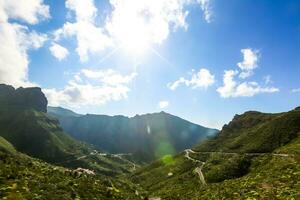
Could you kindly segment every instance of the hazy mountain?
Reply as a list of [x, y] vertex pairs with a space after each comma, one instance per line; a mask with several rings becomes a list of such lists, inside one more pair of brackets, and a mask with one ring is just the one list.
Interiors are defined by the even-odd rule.
[[214, 138], [204, 142], [192, 150], [187, 150], [173, 157], [164, 158], [136, 171], [130, 178], [135, 183], [140, 185], [148, 190], [151, 196], [159, 197], [162, 199], [267, 199], [299, 199], [300, 177], [300, 109], [297, 108], [289, 112], [274, 114], [270, 114], [251, 111], [247, 112], [242, 115], [236, 115], [232, 121], [227, 125], [223, 127], [222, 131]]
[[61, 116], [68, 117], [77, 117], [81, 116], [81, 115], [74, 112], [70, 110], [60, 107], [56, 107], [48, 106], [47, 108], [47, 112], [50, 114]]
[[65, 131], [75, 138], [92, 144], [105, 151], [112, 153], [133, 153], [136, 159], [142, 161], [151, 161], [168, 154], [174, 154], [191, 147], [210, 136], [215, 135], [218, 131], [215, 129], [211, 129], [192, 123], [188, 121], [164, 112], [141, 115], [137, 115], [131, 118], [122, 116], [90, 115], [92, 114], [82, 115], [74, 114], [74, 112], [65, 109], [57, 108], [48, 108], [48, 113], [54, 117], [58, 118], [64, 130]]

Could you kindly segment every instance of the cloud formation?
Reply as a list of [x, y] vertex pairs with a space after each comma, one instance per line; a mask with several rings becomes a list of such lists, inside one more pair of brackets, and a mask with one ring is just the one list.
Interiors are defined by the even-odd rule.
[[234, 79], [237, 74], [238, 76], [238, 71], [230, 70], [224, 72], [223, 81], [223, 86], [218, 88], [217, 91], [220, 95], [220, 96], [224, 98], [233, 97], [251, 97], [258, 94], [263, 93], [270, 93], [279, 92], [279, 89], [274, 87], [264, 87], [260, 86], [256, 81], [246, 82], [247, 81], [240, 83], [238, 82]]
[[89, 60], [89, 54], [93, 54], [101, 52], [112, 47], [117, 48], [121, 46], [128, 49], [137, 48], [139, 50], [153, 44], [160, 44], [169, 37], [170, 32], [175, 31], [179, 28], [187, 29], [188, 27], [186, 20], [188, 13], [186, 7], [192, 4], [200, 5], [200, 7], [203, 11], [206, 21], [210, 23], [212, 14], [209, 0], [170, 0], [166, 1], [156, 0], [113, 0], [109, 1], [112, 8], [112, 12], [105, 16], [105, 21], [100, 25], [95, 21], [98, 11], [93, 0], [66, 0], [66, 7], [75, 18], [75, 22], [66, 22], [63, 27], [57, 30], [54, 34], [57, 41], [63, 38], [75, 37], [77, 41], [77, 46], [76, 50], [82, 62]]
[[[241, 51], [244, 56], [244, 61], [237, 64], [241, 71], [235, 70], [225, 70], [223, 77], [223, 86], [219, 87], [217, 90], [221, 97], [225, 98], [234, 97], [251, 97], [261, 93], [272, 93], [279, 92], [278, 88], [270, 86], [262, 86], [258, 83], [254, 81], [239, 81], [234, 78], [238, 75], [242, 79], [250, 78], [249, 77], [254, 74], [254, 69], [258, 68], [258, 51], [250, 49], [242, 49]], [[265, 85], [272, 83], [270, 74], [264, 77]]]
[[[30, 24], [36, 24], [42, 20], [50, 17], [49, 12], [49, 7], [43, 4], [42, 0], [12, 0], [8, 1], [0, 1], [0, 72], [0, 82], [13, 85], [17, 87], [20, 86], [29, 86], [34, 85], [28, 81], [28, 66], [29, 62], [28, 55], [28, 50], [40, 48], [47, 39], [47, 35], [38, 33], [29, 29], [25, 24], [19, 24], [18, 21]], [[11, 18], [15, 22], [8, 22]]]
[[251, 76], [255, 72], [253, 72], [258, 66], [259, 55], [259, 51], [258, 50], [254, 50], [250, 48], [246, 48], [248, 49], [241, 49], [241, 53], [243, 54], [243, 61], [236, 64], [238, 65], [238, 66], [242, 71], [239, 76], [240, 78], [244, 79]]
[[296, 88], [291, 90], [292, 93], [296, 93], [300, 92], [300, 88]]
[[96, 26], [96, 22], [95, 19], [97, 15], [97, 9], [94, 4], [94, 0], [66, 0], [66, 7], [69, 11], [71, 13], [75, 15], [75, 22], [66, 22], [63, 27], [59, 29], [54, 32], [55, 40], [58, 41], [63, 38], [75, 37], [77, 41], [77, 46], [76, 51], [79, 56], [81, 61], [84, 62], [88, 60], [90, 53], [95, 53], [100, 52], [107, 48], [112, 46], [112, 42], [110, 38], [105, 34], [104, 35], [104, 30], [100, 27]]
[[49, 49], [52, 55], [60, 61], [64, 59], [68, 56], [69, 52], [66, 48], [56, 43], [53, 43], [50, 47]]
[[168, 107], [169, 107], [169, 102], [167, 101], [160, 101], [158, 105], [160, 109], [164, 109]]
[[127, 95], [130, 90], [129, 85], [133, 80], [137, 74], [134, 72], [128, 75], [123, 75], [118, 72], [111, 69], [103, 70], [95, 70], [83, 69], [82, 71], [74, 76], [74, 80], [69, 81], [67, 85], [64, 89], [60, 90], [54, 89], [43, 89], [43, 91], [46, 95], [50, 105], [56, 106], [61, 105], [76, 107], [84, 105], [102, 105], [110, 101], [118, 101], [127, 98]]
[[0, 22], [7, 22], [9, 18], [10, 19], [14, 19], [31, 24], [36, 24], [41, 20], [50, 18], [49, 10], [49, 6], [45, 5], [42, 0], [1, 0], [0, 3]]
[[179, 79], [172, 83], [170, 83], [167, 85], [169, 89], [174, 90], [175, 90], [181, 85], [187, 85], [185, 86], [190, 87], [193, 89], [199, 88], [206, 89], [215, 83], [215, 79], [214, 75], [212, 75], [208, 69], [203, 68], [196, 72], [192, 71], [192, 75], [191, 79], [185, 79], [184, 77], [180, 77]]

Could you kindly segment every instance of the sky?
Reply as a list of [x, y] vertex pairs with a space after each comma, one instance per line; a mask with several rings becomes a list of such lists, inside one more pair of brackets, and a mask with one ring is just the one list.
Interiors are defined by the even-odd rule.
[[69, 108], [79, 113], [86, 113], [133, 116], [139, 114], [165, 111], [198, 124], [219, 129], [236, 115], [249, 110], [256, 110], [264, 112], [281, 112], [290, 110], [300, 105], [300, 2], [292, 0], [146, 0], [70, 0], [63, 1], [46, 0], [0, 0], [0, 82], [18, 87], [41, 87], [48, 99], [49, 105]]

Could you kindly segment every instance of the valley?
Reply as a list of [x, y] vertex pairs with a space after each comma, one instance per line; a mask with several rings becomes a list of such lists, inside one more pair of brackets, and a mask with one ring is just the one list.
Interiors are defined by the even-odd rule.
[[[287, 112], [274, 114], [263, 113], [251, 111], [237, 116], [219, 132], [201, 139], [193, 145], [181, 144], [180, 148], [173, 152], [165, 151], [156, 159], [148, 154], [137, 156], [136, 152], [129, 149], [125, 152], [109, 149], [101, 149], [105, 146], [95, 145], [104, 143], [109, 135], [104, 136], [101, 127], [106, 130], [116, 125], [109, 125], [115, 117], [103, 117], [107, 120], [104, 124], [102, 116], [93, 116], [96, 124], [102, 124], [97, 131], [102, 141], [90, 143], [84, 139], [73, 138], [72, 134], [66, 133], [67, 128], [61, 128], [61, 122], [67, 126], [67, 120], [73, 127], [76, 123], [81, 124], [82, 117], [87, 117], [62, 108], [57, 110], [64, 113], [55, 112], [59, 116], [57, 121], [53, 113], [53, 107], [51, 116], [44, 111], [48, 101], [40, 90], [30, 88], [17, 90], [5, 85], [0, 85], [0, 104], [0, 197], [4, 199], [158, 199], [186, 200], [195, 199], [287, 199], [291, 197], [295, 199], [299, 198], [300, 178], [300, 111], [299, 107]], [[178, 130], [189, 129], [190, 125], [194, 125], [168, 114], [156, 113], [133, 119], [151, 127], [154, 138], [143, 132], [152, 143], [152, 148], [145, 147], [145, 151], [159, 149], [159, 138], [165, 138], [166, 133], [161, 133], [162, 122], [168, 124], [168, 138], [172, 135], [173, 126], [177, 127], [179, 122], [183, 122]], [[125, 147], [122, 143], [132, 141], [136, 136], [132, 135], [128, 141], [119, 135], [115, 135], [109, 142], [117, 141], [116, 146]], [[87, 135], [86, 129], [81, 129], [77, 127], [71, 130], [81, 130], [75, 133]], [[27, 103], [27, 92], [36, 104]], [[18, 94], [18, 102], [6, 100]], [[196, 132], [186, 132], [193, 135], [198, 131], [207, 130], [196, 126]], [[147, 129], [144, 124], [139, 130]], [[124, 131], [125, 125], [119, 129], [114, 129]], [[131, 119], [120, 117], [127, 122]], [[168, 144], [176, 144], [176, 140]], [[131, 133], [127, 130], [126, 135]]]

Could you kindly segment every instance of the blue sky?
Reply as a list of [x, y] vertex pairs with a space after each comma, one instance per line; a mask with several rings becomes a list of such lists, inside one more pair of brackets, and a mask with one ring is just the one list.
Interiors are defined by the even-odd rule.
[[231, 120], [234, 115], [250, 110], [257, 110], [265, 112], [281, 112], [299, 106], [300, 88], [299, 76], [300, 72], [300, 2], [290, 0], [231, 0], [223, 1], [219, 0], [171, 1], [121, 1], [96, 1], [70, 0], [66, 1], [34, 0], [31, 9], [23, 10], [21, 1], [9, 1], [0, 8], [0, 41], [5, 44], [0, 47], [0, 63], [6, 63], [0, 67], [0, 82], [20, 86], [39, 85], [46, 94], [51, 104], [70, 108], [81, 113], [95, 113], [113, 115], [120, 114], [130, 116], [137, 114], [156, 112], [163, 110], [202, 125], [219, 128]]

